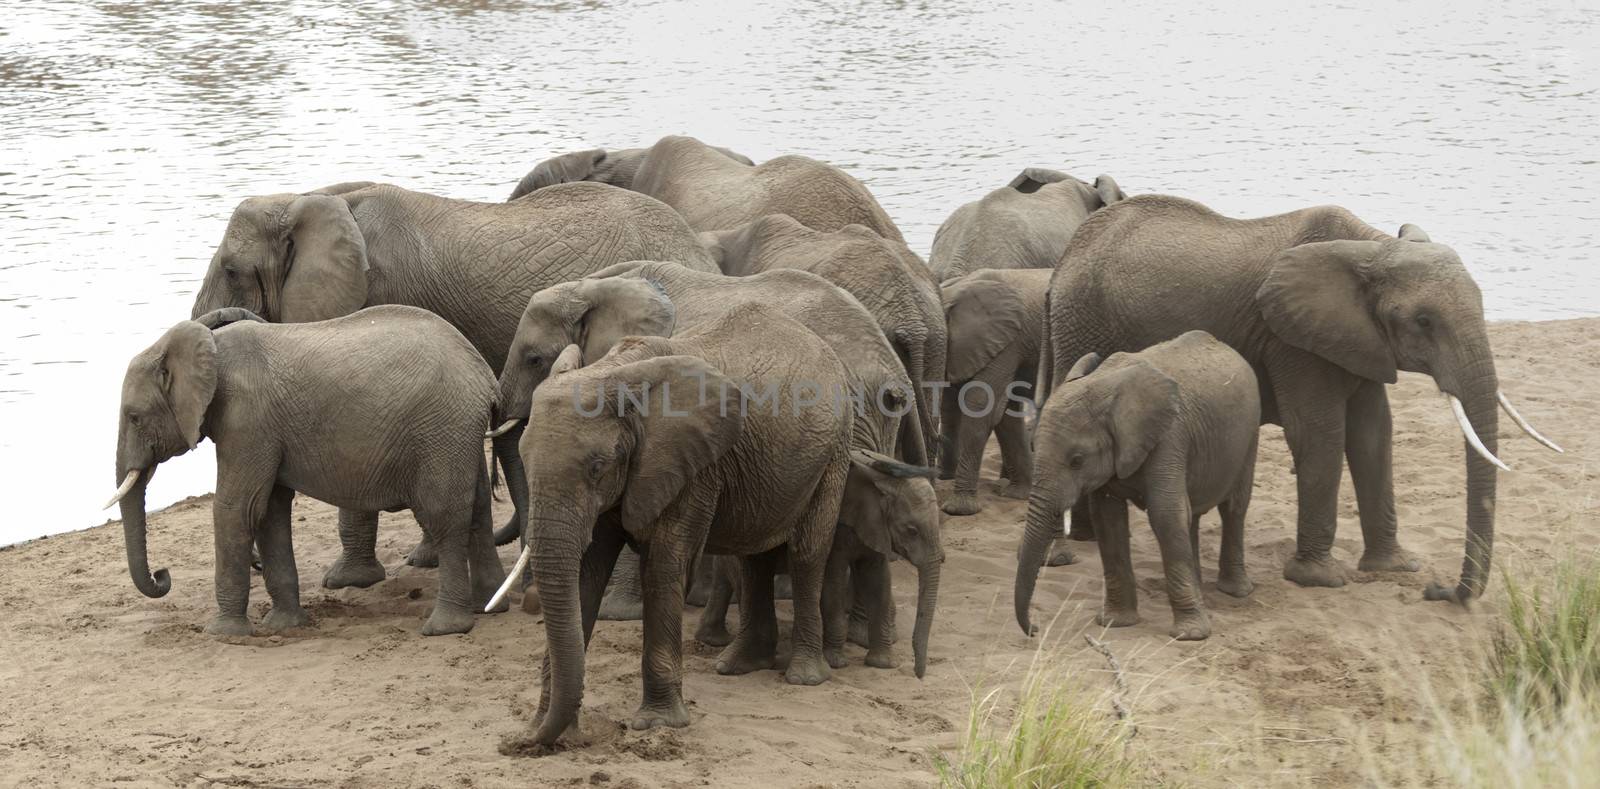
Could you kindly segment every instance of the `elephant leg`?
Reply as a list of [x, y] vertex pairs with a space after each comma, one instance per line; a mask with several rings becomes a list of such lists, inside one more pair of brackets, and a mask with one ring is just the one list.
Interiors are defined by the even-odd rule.
[[436, 598], [432, 612], [420, 631], [422, 635], [429, 636], [470, 632], [474, 623], [474, 604], [468, 559], [473, 503], [471, 496], [461, 502], [451, 502], [454, 506], [412, 510], [419, 523], [438, 549], [439, 567]]
[[612, 579], [599, 610], [599, 618], [608, 621], [638, 621], [644, 616], [643, 592], [641, 584], [641, 555], [630, 549], [623, 552], [617, 563]]
[[375, 511], [367, 512], [341, 508], [338, 513], [338, 534], [341, 545], [341, 555], [326, 572], [322, 580], [323, 587], [333, 589], [350, 587], [367, 588], [386, 579], [386, 570], [374, 555], [380, 513]]
[[263, 630], [274, 631], [307, 626], [310, 618], [300, 604], [298, 576], [293, 549], [291, 523], [292, 504], [295, 494], [294, 490], [280, 485], [274, 487], [269, 498], [266, 512], [256, 533], [256, 542], [260, 552], [266, 588], [272, 603], [271, 609], [262, 622]]
[[642, 657], [643, 700], [631, 724], [632, 729], [641, 730], [662, 726], [681, 727], [688, 725], [689, 717], [682, 695], [682, 629], [685, 580], [711, 521], [708, 512], [702, 523], [684, 525], [691, 543], [686, 546], [681, 539], [656, 540], [643, 558], [642, 574], [643, 584], [648, 593], [644, 597], [644, 649]]
[[793, 625], [791, 631], [792, 651], [784, 677], [790, 684], [815, 685], [827, 680], [832, 672], [823, 656], [823, 630], [820, 605], [823, 578], [835, 531], [839, 502], [843, 491], [847, 466], [840, 463], [820, 480], [788, 543], [789, 569], [793, 584]]
[[[209, 635], [248, 636], [253, 632], [247, 614], [250, 586], [250, 564], [254, 533], [270, 498], [273, 484], [269, 477], [256, 485], [237, 483], [227, 480], [219, 481], [218, 492], [213, 502], [215, 564], [214, 569], [215, 594], [218, 610], [215, 617], [205, 630]], [[219, 465], [226, 461], [219, 457]]]
[[958, 390], [954, 398], [961, 410], [961, 424], [957, 434], [956, 445], [959, 455], [952, 498], [943, 505], [943, 511], [951, 515], [971, 515], [981, 511], [982, 507], [977, 500], [977, 487], [984, 453], [989, 437], [1004, 416], [1005, 402], [1005, 384], [1009, 383], [1008, 377], [999, 374], [993, 369], [997, 363], [991, 362], [978, 376]]
[[1187, 492], [1181, 483], [1169, 481], [1161, 486], [1162, 494], [1149, 502], [1149, 519], [1160, 549], [1167, 589], [1175, 620], [1168, 635], [1178, 640], [1203, 640], [1209, 636], [1210, 627], [1197, 578], [1197, 559], [1192, 549], [1197, 539], [1197, 520], [1192, 514]]
[[1302, 586], [1339, 587], [1346, 583], [1345, 570], [1331, 555], [1337, 524], [1338, 495], [1343, 468], [1346, 398], [1350, 386], [1303, 369], [1272, 374], [1275, 397], [1280, 407], [1285, 435], [1294, 462], [1298, 500], [1296, 553], [1285, 565], [1284, 578]]
[[712, 587], [715, 582], [714, 569], [714, 556], [703, 554], [696, 559], [693, 575], [693, 580], [688, 589], [685, 600], [687, 605], [698, 607], [704, 607], [712, 594]]
[[892, 590], [887, 558], [881, 554], [874, 552], [856, 564], [855, 571], [863, 580], [861, 587], [867, 594], [866, 605], [871, 636], [866, 661], [867, 665], [878, 668], [894, 668], [897, 664], [893, 656], [892, 648], [894, 632]]
[[1219, 590], [1233, 597], [1245, 597], [1253, 591], [1253, 584], [1248, 577], [1245, 564], [1243, 538], [1244, 523], [1249, 501], [1249, 494], [1247, 490], [1241, 499], [1238, 493], [1218, 505], [1222, 523], [1222, 539], [1217, 586]]
[[[502, 546], [518, 540], [525, 531], [527, 519], [528, 495], [527, 478], [518, 447], [522, 435], [527, 426], [523, 423], [492, 441], [493, 454], [504, 473], [505, 484], [514, 508], [514, 513], [510, 520], [494, 533], [495, 545]], [[525, 576], [523, 585], [525, 589], [532, 576]]]
[[405, 565], [422, 568], [431, 568], [439, 566], [439, 550], [425, 531], [417, 545], [408, 552], [405, 561]]
[[1103, 568], [1104, 584], [1104, 598], [1101, 611], [1096, 618], [1097, 625], [1113, 627], [1130, 626], [1140, 621], [1137, 609], [1137, 588], [1134, 577], [1130, 553], [1127, 502], [1102, 492], [1094, 492], [1088, 495], [1090, 516], [1094, 521]]
[[1201, 594], [1203, 589], [1203, 575], [1201, 569], [1201, 557], [1199, 541], [1199, 530], [1202, 513], [1192, 511], [1190, 519], [1189, 535], [1191, 562], [1193, 570], [1193, 584], [1197, 594]]
[[959, 431], [962, 419], [958, 404], [954, 396], [943, 396], [938, 398], [941, 415], [940, 453], [939, 457], [940, 479], [952, 479], [956, 477], [959, 452], [957, 444]]
[[820, 602], [824, 627], [824, 655], [831, 668], [841, 668], [847, 663], [842, 651], [850, 625], [850, 609], [851, 586], [855, 578], [848, 553], [839, 543], [840, 537], [836, 535], [834, 548], [829, 555]]
[[995, 431], [1002, 457], [1001, 475], [1009, 482], [1001, 494], [1009, 498], [1026, 500], [1031, 492], [1032, 478], [1032, 455], [1023, 416], [1015, 414], [1004, 414]]
[[695, 635], [696, 640], [709, 646], [727, 646], [734, 638], [727, 627], [727, 613], [737, 589], [737, 580], [741, 572], [741, 563], [736, 557], [704, 555], [701, 562], [711, 568], [710, 590]]
[[[470, 576], [472, 586], [474, 611], [485, 611], [488, 603], [505, 580], [506, 574], [495, 548], [493, 537], [492, 491], [487, 469], [480, 459], [478, 470], [468, 543]], [[491, 612], [497, 613], [509, 610], [510, 603], [507, 598]]]
[[[892, 594], [889, 588], [889, 578], [886, 574], [882, 580], [882, 587], [878, 589], [872, 588], [870, 579], [859, 575], [852, 571], [850, 575], [848, 638], [849, 642], [869, 649], [872, 644], [872, 633], [870, 622], [868, 603], [874, 596]], [[895, 609], [891, 606], [886, 613], [891, 645], [897, 642], [898, 634]]]
[[717, 658], [716, 671], [722, 675], [742, 674], [774, 667], [776, 660], [777, 628], [772, 590], [776, 566], [782, 547], [760, 554], [740, 558], [740, 628], [733, 640]]
[[1397, 540], [1397, 523], [1392, 474], [1392, 419], [1385, 386], [1377, 381], [1363, 381], [1348, 402], [1345, 424], [1345, 453], [1357, 499], [1360, 522], [1364, 540], [1364, 552], [1357, 568], [1363, 571], [1417, 571], [1421, 567], [1416, 558], [1401, 548]]

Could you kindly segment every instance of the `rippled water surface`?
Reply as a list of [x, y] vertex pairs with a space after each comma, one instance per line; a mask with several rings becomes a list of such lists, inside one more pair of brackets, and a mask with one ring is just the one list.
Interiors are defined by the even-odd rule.
[[[1318, 203], [1339, 203], [1386, 230], [1414, 221], [1459, 251], [1483, 287], [1491, 318], [1545, 318], [1600, 314], [1600, 275], [1594, 266], [1600, 173], [1600, 8], [1570, 2], [1405, 4], [1310, 0], [1289, 13], [1244, 2], [1088, 3], [367, 2], [355, 10], [324, 0], [265, 3], [13, 0], [0, 13], [0, 476], [8, 517], [0, 522], [0, 544], [94, 524], [113, 480], [116, 408], [125, 361], [189, 311], [194, 291], [233, 207], [242, 197], [369, 178], [466, 199], [499, 200], [537, 159], [581, 147], [645, 145], [665, 133], [687, 133], [760, 159], [800, 152], [847, 167], [870, 186], [921, 254], [947, 213], [1033, 164], [1116, 177], [1129, 193], [1159, 191], [1193, 197], [1235, 216], [1262, 215]], [[151, 507], [212, 489], [210, 443], [161, 467], [150, 488]]]

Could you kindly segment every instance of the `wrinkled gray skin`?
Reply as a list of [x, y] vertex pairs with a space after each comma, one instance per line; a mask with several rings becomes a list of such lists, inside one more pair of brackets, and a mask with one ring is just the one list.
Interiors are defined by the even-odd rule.
[[[116, 469], [119, 482], [135, 470], [139, 480], [120, 502], [130, 571], [136, 586], [148, 597], [161, 597], [171, 586], [165, 569], [150, 576], [145, 547], [144, 489], [157, 464], [191, 449], [204, 437], [215, 442], [218, 474], [214, 505], [216, 617], [205, 630], [216, 635], [247, 636], [253, 631], [247, 616], [252, 542], [258, 548], [272, 608], [261, 624], [267, 631], [306, 625], [309, 619], [300, 604], [291, 537], [291, 504], [296, 491], [341, 507], [340, 536], [360, 521], [375, 524], [377, 511], [409, 508], [440, 551], [439, 592], [422, 634], [465, 633], [505, 576], [493, 547], [488, 477], [482, 454], [481, 431], [494, 401], [494, 381], [488, 366], [459, 332], [435, 315], [413, 307], [385, 306], [322, 322], [285, 326], [266, 324], [243, 310], [226, 310], [179, 323], [130, 362], [123, 384]], [[324, 579], [325, 587], [368, 586], [386, 577], [373, 555], [369, 528], [367, 542], [347, 550]]]
[[873, 314], [884, 334], [893, 345], [913, 383], [928, 457], [937, 457], [937, 416], [925, 384], [946, 380], [946, 329], [938, 286], [922, 261], [901, 242], [888, 240], [859, 225], [845, 227], [834, 232], [823, 232], [807, 227], [793, 217], [777, 213], [727, 231], [701, 233], [702, 240], [713, 259], [727, 275], [744, 276], [780, 269], [799, 269], [816, 274], [849, 292]]
[[947, 281], [981, 269], [1054, 269], [1076, 230], [1087, 217], [1099, 209], [1125, 199], [1124, 193], [1110, 176], [1100, 175], [1092, 185], [1064, 173], [1042, 168], [1027, 168], [1007, 185], [957, 209], [937, 230], [928, 264], [939, 281]]
[[[308, 322], [344, 315], [371, 304], [406, 304], [431, 310], [455, 326], [498, 374], [509, 347], [519, 314], [532, 292], [634, 258], [674, 260], [702, 270], [715, 270], [680, 215], [649, 197], [587, 184], [562, 185], [513, 204], [481, 203], [450, 199], [385, 185], [346, 183], [308, 194], [283, 194], [245, 199], [234, 211], [195, 300], [193, 316], [226, 306], [245, 307], [271, 322]], [[516, 515], [497, 535], [502, 544], [519, 536], [526, 508], [524, 477], [516, 451], [522, 426], [494, 440], [495, 455], [504, 468]], [[437, 562], [426, 537], [409, 562], [427, 566]], [[363, 528], [377, 529], [375, 521], [362, 520]], [[354, 513], [341, 513], [342, 520], [355, 521]]]
[[[689, 570], [698, 552], [742, 556], [742, 629], [716, 662], [719, 673], [738, 674], [775, 666], [777, 630], [772, 594], [773, 564], [786, 545], [794, 587], [793, 653], [785, 673], [791, 684], [818, 684], [830, 675], [822, 653], [821, 586], [848, 469], [849, 414], [828, 399], [797, 408], [794, 387], [807, 383], [828, 387], [845, 384], [844, 369], [825, 343], [800, 324], [769, 308], [750, 304], [672, 338], [628, 338], [599, 361], [579, 369], [576, 346], [558, 356], [550, 380], [534, 392], [531, 416], [543, 429], [526, 432], [520, 448], [528, 470], [530, 493], [529, 543], [547, 631], [547, 662], [533, 741], [549, 745], [575, 722], [583, 690], [584, 653], [609, 575], [624, 542], [641, 548], [644, 597], [643, 702], [631, 725], [637, 729], [689, 723], [681, 692], [683, 595]], [[741, 392], [766, 393], [776, 393], [771, 403], [741, 402]], [[619, 397], [619, 384], [633, 395]]]
[[[526, 418], [535, 388], [544, 381], [555, 356], [569, 344], [580, 343], [581, 363], [603, 357], [624, 335], [667, 336], [716, 320], [742, 304], [767, 305], [797, 320], [824, 340], [844, 365], [852, 391], [889, 393], [879, 408], [867, 400], [852, 420], [851, 446], [895, 455], [901, 421], [908, 422], [911, 438], [901, 450], [909, 464], [926, 465], [918, 421], [897, 416], [913, 407], [904, 397], [912, 385], [894, 351], [864, 307], [845, 292], [816, 275], [796, 270], [780, 270], [752, 277], [732, 277], [692, 270], [676, 263], [637, 261], [609, 267], [584, 279], [553, 286], [532, 295], [520, 321], [500, 382], [502, 412], [506, 418]], [[636, 557], [629, 552], [618, 563], [615, 582], [600, 611], [600, 619], [638, 619], [642, 613]], [[723, 612], [714, 610], [701, 619], [706, 623], [720, 622]]]
[[[1396, 540], [1390, 407], [1384, 387], [1401, 370], [1430, 374], [1442, 392], [1458, 397], [1474, 431], [1491, 454], [1497, 446], [1497, 378], [1478, 287], [1453, 250], [1408, 224], [1392, 238], [1340, 208], [1325, 206], [1247, 221], [1223, 217], [1192, 201], [1166, 196], [1138, 196], [1097, 213], [1081, 226], [1050, 285], [1040, 381], [1055, 383], [1082, 354], [1137, 350], [1190, 329], [1203, 329], [1234, 348], [1251, 364], [1260, 382], [1263, 422], [1282, 425], [1294, 459], [1298, 497], [1297, 549], [1283, 575], [1300, 585], [1336, 587], [1346, 582], [1345, 571], [1332, 557], [1342, 465], [1348, 461], [1366, 549], [1358, 566], [1363, 571], [1416, 571], [1420, 565]], [[1467, 468], [1467, 546], [1460, 583], [1454, 590], [1431, 586], [1428, 598], [1464, 601], [1484, 590], [1492, 549], [1497, 469], [1469, 448], [1465, 460]]]
[[1146, 509], [1160, 549], [1174, 623], [1168, 634], [1179, 640], [1207, 639], [1211, 626], [1202, 600], [1197, 523], [1202, 515], [1220, 507], [1223, 529], [1218, 589], [1239, 598], [1252, 591], [1244, 566], [1243, 529], [1252, 490], [1260, 412], [1257, 381], [1248, 363], [1226, 345], [1202, 331], [1192, 331], [1137, 353], [1116, 353], [1103, 363], [1092, 353], [1079, 361], [1042, 408], [1035, 435], [1035, 480], [1018, 561], [1015, 594], [1015, 615], [1024, 632], [1033, 633], [1029, 611], [1041, 560], [1051, 541], [1060, 535], [1060, 511], [1087, 494], [1102, 558], [1105, 582], [1104, 606], [1096, 621], [1103, 626], [1128, 626], [1138, 622], [1136, 585], [1129, 550], [1127, 503]]
[[770, 214], [788, 214], [809, 227], [829, 233], [852, 224], [863, 225], [884, 238], [904, 242], [901, 233], [864, 185], [837, 167], [802, 156], [782, 156], [754, 166], [746, 158], [687, 136], [666, 136], [649, 148], [614, 151], [595, 149], [561, 155], [538, 164], [512, 192], [512, 201], [557, 182], [596, 181], [650, 195], [677, 209], [697, 231], [730, 229]]

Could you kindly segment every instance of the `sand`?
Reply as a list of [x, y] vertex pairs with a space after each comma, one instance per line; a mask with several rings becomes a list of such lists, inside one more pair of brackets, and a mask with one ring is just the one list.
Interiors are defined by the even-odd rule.
[[[927, 678], [912, 676], [908, 639], [898, 645], [901, 667], [886, 671], [862, 665], [863, 649], [850, 647], [850, 664], [819, 688], [789, 687], [775, 671], [725, 678], [713, 673], [714, 650], [688, 642], [685, 683], [693, 724], [680, 730], [623, 731], [639, 698], [639, 623], [600, 623], [589, 656], [582, 746], [539, 758], [501, 755], [500, 742], [525, 730], [537, 700], [543, 621], [520, 611], [480, 618], [470, 635], [424, 638], [416, 633], [432, 602], [436, 574], [400, 564], [419, 533], [407, 513], [384, 515], [378, 551], [391, 576], [373, 589], [328, 592], [317, 583], [336, 551], [334, 509], [301, 496], [294, 514], [302, 596], [314, 623], [303, 631], [224, 642], [200, 632], [214, 611], [209, 497], [186, 500], [150, 518], [151, 565], [171, 567], [174, 589], [162, 600], [143, 599], [127, 578], [120, 528], [114, 524], [0, 550], [0, 784], [170, 786], [920, 786], [935, 783], [932, 754], [956, 744], [974, 688], [1013, 684], [1041, 642], [1021, 635], [1010, 610], [1014, 555], [1026, 503], [995, 496], [998, 459], [992, 446], [982, 485], [983, 514], [945, 520], [947, 563]], [[1255, 593], [1238, 601], [1215, 591], [1218, 520], [1206, 516], [1202, 551], [1213, 636], [1201, 643], [1172, 643], [1157, 549], [1141, 514], [1132, 523], [1143, 623], [1103, 633], [1090, 622], [1102, 588], [1094, 544], [1081, 543], [1079, 564], [1044, 571], [1035, 600], [1036, 617], [1055, 620], [1050, 654], [1097, 694], [1110, 684], [1103, 657], [1082, 647], [1081, 632], [1097, 633], [1125, 665], [1138, 734], [1128, 748], [1156, 780], [1194, 784], [1346, 785], [1388, 765], [1425, 775], [1428, 699], [1450, 700], [1443, 675], [1494, 620], [1494, 596], [1468, 610], [1421, 599], [1428, 580], [1454, 581], [1460, 566], [1464, 522], [1462, 444], [1447, 408], [1429, 379], [1405, 374], [1394, 388], [1396, 483], [1401, 542], [1424, 562], [1418, 574], [1355, 572], [1361, 537], [1347, 478], [1335, 553], [1355, 581], [1341, 589], [1302, 589], [1280, 578], [1294, 539], [1293, 480], [1280, 430], [1266, 427], [1246, 537]], [[1565, 553], [1597, 546], [1594, 457], [1600, 456], [1600, 319], [1491, 326], [1503, 385], [1529, 419], [1569, 451], [1556, 456], [1501, 422], [1501, 455], [1516, 471], [1501, 475], [1496, 563], [1536, 575]], [[899, 561], [895, 569], [902, 627], [908, 636], [915, 588], [913, 569]], [[268, 601], [256, 575], [250, 610], [259, 619]]]

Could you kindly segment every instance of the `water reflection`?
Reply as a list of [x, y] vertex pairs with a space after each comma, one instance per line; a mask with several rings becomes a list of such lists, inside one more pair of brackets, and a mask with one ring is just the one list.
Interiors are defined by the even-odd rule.
[[[1258, 215], [1331, 201], [1385, 228], [1413, 220], [1463, 253], [1495, 318], [1551, 318], [1596, 312], [1594, 183], [1600, 182], [1600, 66], [1593, 55], [1600, 10], [1560, 1], [1529, 4], [1309, 2], [1290, 14], [1219, 1], [1162, 5], [754, 2], [734, 13], [717, 2], [375, 2], [353, 7], [327, 0], [290, 4], [25, 0], [7, 5], [0, 30], [0, 206], [0, 479], [21, 517], [0, 524], [0, 543], [99, 522], [94, 507], [112, 486], [115, 401], [125, 361], [188, 311], [195, 286], [234, 206], [243, 196], [370, 178], [464, 198], [498, 200], [533, 162], [552, 152], [645, 144], [665, 133], [690, 133], [761, 159], [795, 151], [846, 165], [868, 183], [920, 252], [948, 212], [1033, 164], [1115, 177], [1130, 190], [1190, 195], [1234, 216]], [[164, 466], [149, 490], [152, 507], [211, 487], [210, 445]]]

